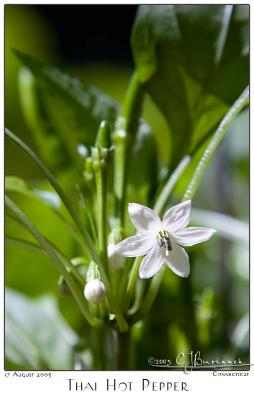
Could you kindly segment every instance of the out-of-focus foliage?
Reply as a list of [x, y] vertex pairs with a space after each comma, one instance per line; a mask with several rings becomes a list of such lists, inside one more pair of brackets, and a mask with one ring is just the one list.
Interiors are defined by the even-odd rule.
[[220, 237], [231, 240], [234, 240], [240, 243], [248, 246], [249, 240], [249, 229], [248, 224], [233, 218], [227, 215], [214, 212], [201, 210], [193, 208], [192, 211], [191, 224], [195, 226], [205, 225], [206, 226], [210, 226], [214, 227], [217, 231], [217, 235]]
[[74, 154], [74, 162], [77, 155], [77, 145], [79, 141], [92, 145], [101, 120], [107, 120], [112, 128], [118, 109], [117, 103], [111, 98], [95, 87], [83, 83], [77, 79], [72, 77], [56, 68], [47, 65], [39, 61], [28, 55], [15, 51], [15, 53], [24, 65], [28, 67], [36, 77], [36, 81], [43, 92], [44, 96], [43, 103], [49, 119], [57, 132], [60, 132], [67, 151]]
[[248, 83], [248, 70], [249, 66], [248, 51], [249, 7], [240, 5], [206, 5], [156, 5], [144, 5], [139, 8], [132, 34], [132, 45], [134, 57], [138, 71], [147, 91], [163, 113], [171, 129], [172, 141], [172, 157], [174, 162], [194, 147], [201, 138], [205, 137], [208, 132], [214, 128]]
[[22, 117], [19, 103], [17, 81], [17, 73], [22, 64], [13, 53], [13, 48], [17, 48], [21, 50], [32, 54], [45, 60], [55, 60], [57, 52], [57, 41], [53, 31], [42, 16], [37, 13], [32, 7], [21, 5], [5, 5], [5, 61], [7, 68], [5, 69], [6, 79], [5, 85], [6, 93], [6, 119], [16, 114], [12, 125], [10, 125], [10, 129], [16, 130], [20, 127], [19, 124]]
[[[59, 51], [57, 38], [53, 28], [47, 20], [32, 7], [27, 5], [10, 5], [6, 4], [4, 9], [5, 11], [5, 36], [4, 40], [5, 44], [5, 120], [10, 129], [17, 132], [30, 143], [32, 142], [29, 136], [20, 105], [20, 101], [19, 97], [17, 79], [18, 72], [22, 64], [14, 54], [12, 49], [17, 48], [22, 51], [27, 52], [46, 61], [50, 60], [55, 63], [59, 58]], [[28, 170], [31, 174], [27, 160], [15, 149], [10, 149], [8, 143], [6, 143], [6, 167], [10, 173], [14, 173], [15, 169], [11, 160], [13, 157], [23, 165], [22, 173], [25, 177]]]
[[[190, 11], [189, 6], [153, 6], [141, 6], [133, 33], [133, 49], [137, 66], [145, 82], [144, 87], [152, 96], [146, 100], [144, 117], [149, 124], [142, 123], [130, 165], [130, 184], [128, 190], [129, 201], [148, 202], [149, 195], [155, 188], [157, 168], [179, 158], [217, 123], [248, 80], [246, 54], [243, 44], [246, 39], [246, 6], [227, 6], [223, 13], [222, 7], [213, 5], [201, 12]], [[213, 226], [217, 216], [219, 233], [210, 243], [189, 250], [191, 261], [191, 273], [189, 285], [168, 270], [150, 317], [133, 327], [132, 369], [148, 369], [147, 359], [149, 355], [169, 357], [191, 350], [193, 332], [197, 331], [197, 342], [207, 358], [217, 355], [247, 359], [248, 353], [248, 257], [246, 226], [248, 218], [248, 113], [244, 112], [234, 123], [229, 134], [208, 170], [193, 203], [200, 211], [193, 214], [193, 221], [199, 217], [200, 224]], [[119, 107], [114, 98], [120, 103], [127, 85], [129, 72], [126, 67], [101, 64], [72, 66], [68, 64], [61, 68], [72, 72], [68, 75], [35, 59], [40, 59], [53, 64], [58, 55], [54, 37], [45, 23], [25, 6], [7, 7], [6, 20], [6, 62], [7, 126], [28, 139], [54, 171], [68, 193], [76, 197], [74, 187], [82, 178], [83, 161], [76, 148], [81, 142], [88, 149], [93, 144], [98, 123], [106, 115], [112, 123]], [[84, 336], [90, 337], [89, 346], [96, 338], [95, 332], [89, 331], [77, 306], [71, 298], [61, 298], [57, 284], [58, 276], [53, 264], [44, 256], [6, 242], [6, 285], [14, 289], [6, 292], [7, 319], [6, 334], [9, 343], [6, 349], [7, 365], [10, 369], [43, 368], [71, 368], [73, 360], [72, 347], [80, 336], [79, 361], [85, 368], [93, 368], [91, 353], [81, 344]], [[21, 154], [8, 145], [7, 164], [11, 174], [29, 178], [28, 185], [14, 176], [6, 182], [12, 196], [40, 230], [71, 258], [80, 255], [80, 249], [74, 242], [64, 224], [42, 199], [46, 192], [52, 200], [52, 189]], [[201, 147], [175, 191], [171, 203], [177, 202], [182, 196], [203, 149]], [[20, 97], [17, 91], [17, 71], [21, 64], [11, 51], [11, 46], [33, 57], [25, 59], [25, 67]], [[6, 219], [6, 234], [32, 240], [31, 236], [21, 227]], [[169, 19], [173, 30], [162, 43], [161, 38]], [[29, 115], [22, 115], [18, 99], [27, 104]], [[222, 15], [228, 23], [229, 31], [223, 33]], [[226, 33], [226, 51], [218, 50]], [[141, 291], [148, 286], [148, 282], [140, 282]], [[169, 80], [168, 71], [173, 74], [173, 88]], [[175, 24], [176, 13], [179, 18], [180, 31]], [[71, 77], [77, 72], [83, 83]], [[159, 175], [162, 183], [169, 170]], [[156, 20], [160, 16], [163, 22], [160, 26]], [[197, 318], [191, 322], [194, 309]], [[140, 53], [140, 44], [144, 45], [144, 52]], [[58, 332], [54, 322], [64, 331]], [[207, 26], [210, 33], [202, 35]], [[213, 63], [217, 56], [218, 69]], [[212, 23], [206, 22], [210, 14]], [[140, 41], [143, 30], [147, 32]], [[195, 52], [190, 42], [195, 42]], [[63, 313], [68, 325], [61, 318]], [[101, 103], [109, 107], [103, 110]], [[176, 297], [180, 290], [182, 297]], [[148, 25], [144, 27], [145, 18]]]
[[73, 354], [72, 349], [77, 340], [77, 335], [66, 323], [59, 312], [55, 299], [51, 296], [45, 296], [33, 301], [28, 297], [8, 288], [5, 293], [6, 305], [6, 318], [5, 333], [8, 338], [5, 349], [7, 358], [17, 367], [21, 366], [26, 369], [38, 369], [67, 370], [73, 368]]
[[[67, 159], [80, 169], [82, 165], [83, 155], [79, 154], [78, 149], [80, 145], [91, 146], [94, 142], [96, 134], [100, 121], [107, 120], [112, 128], [120, 106], [109, 96], [91, 85], [85, 85], [79, 80], [55, 68], [44, 64], [25, 54], [15, 51], [17, 55], [32, 72], [36, 78], [34, 83], [30, 71], [24, 71], [20, 90], [23, 101], [23, 107], [29, 109], [28, 121], [37, 144], [40, 155], [45, 157], [54, 168], [62, 166], [56, 165], [57, 159], [61, 163], [63, 156], [59, 157], [61, 149], [65, 151]], [[156, 149], [151, 129], [144, 121], [140, 121], [137, 137], [129, 162], [130, 170], [129, 176], [130, 196], [135, 192], [136, 201], [143, 202], [147, 201], [149, 191], [156, 178], [157, 162]], [[45, 116], [52, 129], [42, 131]], [[50, 143], [54, 140], [53, 147], [45, 145], [45, 141]], [[38, 110], [39, 104], [43, 109]]]

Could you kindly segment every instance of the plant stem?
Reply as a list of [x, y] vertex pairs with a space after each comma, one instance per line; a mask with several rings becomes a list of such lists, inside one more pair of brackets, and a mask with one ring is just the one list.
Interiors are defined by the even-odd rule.
[[198, 188], [205, 171], [210, 160], [221, 141], [227, 132], [229, 126], [242, 110], [244, 108], [249, 104], [249, 87], [247, 87], [240, 96], [235, 102], [222, 120], [210, 141], [198, 164], [190, 183], [189, 184], [183, 197], [183, 201], [187, 200], [192, 199]]
[[115, 129], [113, 134], [114, 146], [114, 191], [116, 202], [116, 207], [115, 211], [119, 226], [124, 226], [125, 201], [126, 195], [126, 191], [127, 169], [129, 156], [138, 127], [138, 123], [141, 113], [144, 95], [137, 72], [134, 72], [132, 77], [123, 102], [122, 108], [115, 124]]
[[97, 193], [96, 192], [97, 198], [97, 204], [96, 214], [97, 218], [98, 236], [99, 253], [106, 272], [108, 272], [107, 251], [107, 232], [106, 228], [107, 224], [106, 219], [106, 187], [107, 175], [104, 170], [102, 166], [98, 166], [95, 172], [95, 177]]
[[[229, 126], [241, 111], [245, 107], [249, 104], [249, 87], [247, 87], [233, 105], [222, 120], [212, 137], [203, 155], [200, 160], [192, 179], [183, 197], [182, 201], [188, 200], [193, 198], [197, 190], [206, 168], [212, 156], [223, 138], [227, 132]], [[133, 320], [137, 321], [141, 317], [149, 312], [152, 306], [154, 300], [158, 292], [165, 269], [161, 269], [161, 271], [153, 277], [150, 286], [147, 291], [146, 296], [142, 304], [139, 312], [133, 315]], [[156, 207], [158, 213], [162, 210], [163, 201], [159, 201], [159, 206]], [[184, 160], [178, 165], [177, 170], [179, 169], [181, 176], [182, 169], [178, 168]], [[168, 187], [172, 190], [173, 187], [168, 183]], [[173, 182], [176, 183], [177, 179], [173, 177]], [[163, 194], [164, 200], [167, 196]], [[183, 163], [183, 170], [184, 168], [185, 163]]]
[[110, 158], [111, 154], [110, 143], [110, 129], [108, 124], [106, 120], [102, 120], [100, 124], [97, 134], [95, 145], [92, 149], [92, 156], [91, 156], [95, 179], [96, 185], [96, 203], [97, 209], [95, 213], [97, 218], [98, 242], [100, 256], [104, 266], [106, 272], [108, 273], [107, 241], [107, 220], [106, 216], [107, 202], [107, 176]]
[[117, 333], [117, 370], [128, 370], [129, 368], [130, 354], [130, 331], [129, 331], [125, 333]]
[[[161, 213], [163, 210], [175, 185], [182, 174], [188, 165], [191, 159], [188, 155], [182, 159], [174, 171], [169, 178], [165, 186], [155, 204], [154, 209], [157, 213]], [[135, 260], [132, 268], [130, 274], [126, 292], [126, 297], [124, 307], [125, 310], [127, 310], [130, 304], [133, 294], [135, 288], [135, 284], [138, 276], [139, 267], [141, 262], [141, 257], [135, 258]]]
[[163, 211], [168, 201], [170, 195], [176, 184], [178, 180], [189, 164], [191, 160], [191, 156], [187, 155], [183, 157], [183, 158], [170, 176], [166, 184], [160, 194], [156, 202], [154, 207], [154, 211], [155, 211], [159, 214]]
[[161, 269], [153, 278], [144, 298], [141, 305], [140, 310], [139, 310], [131, 316], [130, 320], [130, 324], [133, 324], [147, 316], [152, 306], [157, 294], [166, 269], [164, 265]]
[[99, 256], [91, 239], [89, 234], [80, 219], [75, 209], [64, 191], [54, 176], [36, 154], [19, 138], [9, 130], [5, 129], [6, 136], [25, 152], [35, 163], [47, 178], [58, 194], [62, 200], [66, 208], [71, 216], [78, 227], [85, 241], [88, 250], [91, 257], [97, 264], [101, 273], [101, 277], [106, 287], [107, 291], [107, 296], [110, 307], [112, 311], [115, 315], [120, 331], [124, 331], [128, 330], [128, 325], [119, 308], [112, 294], [107, 276]]
[[134, 262], [132, 268], [130, 272], [129, 280], [127, 285], [126, 294], [124, 305], [124, 310], [128, 310], [130, 303], [132, 299], [135, 287], [136, 281], [138, 277], [138, 274], [140, 265], [142, 258], [143, 257], [137, 257]]
[[40, 170], [41, 170], [53, 187], [58, 194], [66, 208], [69, 213], [79, 229], [85, 241], [88, 250], [92, 258], [96, 261], [98, 257], [97, 253], [89, 234], [84, 226], [81, 221], [77, 213], [65, 192], [54, 176], [46, 166], [34, 152], [19, 138], [9, 130], [5, 128], [5, 133], [7, 137], [25, 152], [35, 163]]
[[34, 225], [28, 218], [16, 205], [13, 201], [6, 196], [5, 201], [7, 206], [14, 214], [25, 226], [45, 251], [63, 276], [80, 308], [81, 311], [87, 320], [91, 325], [96, 327], [101, 326], [101, 322], [95, 319], [90, 312], [84, 299], [83, 295], [72, 276], [70, 275], [61, 259], [55, 250]]

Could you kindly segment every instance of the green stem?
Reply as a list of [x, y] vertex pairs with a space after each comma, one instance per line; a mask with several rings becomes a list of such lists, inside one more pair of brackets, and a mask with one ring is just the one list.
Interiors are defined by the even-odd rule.
[[170, 176], [166, 184], [160, 194], [154, 206], [154, 211], [155, 211], [159, 214], [163, 211], [168, 201], [170, 195], [175, 186], [178, 181], [178, 180], [189, 164], [191, 160], [191, 158], [189, 155], [185, 155], [178, 165], [174, 171]]
[[103, 359], [103, 346], [102, 341], [103, 339], [102, 334], [102, 330], [96, 329], [95, 328], [92, 336], [93, 350], [93, 363], [94, 369], [98, 371], [104, 369], [104, 366], [102, 365]]
[[[182, 202], [188, 199], [192, 199], [198, 187], [203, 176], [205, 170], [211, 158], [218, 146], [221, 141], [227, 132], [229, 126], [237, 116], [249, 103], [249, 86], [244, 91], [232, 106], [219, 125], [211, 139], [197, 167], [193, 177], [183, 197]], [[148, 288], [146, 296], [142, 304], [140, 309], [139, 314], [133, 315], [133, 318], [135, 321], [142, 316], [147, 314], [150, 310], [158, 292], [162, 279], [165, 269], [163, 269], [153, 277], [149, 288]], [[158, 206], [156, 211], [161, 211]], [[161, 206], [159, 202], [160, 208]]]
[[119, 226], [124, 226], [124, 219], [125, 205], [126, 191], [127, 169], [129, 156], [138, 127], [138, 123], [141, 113], [144, 95], [137, 72], [135, 72], [132, 77], [123, 102], [122, 108], [115, 124], [115, 129], [113, 134], [114, 146], [114, 191], [116, 203], [116, 216], [118, 220]]
[[106, 226], [107, 228], [106, 213], [106, 185], [107, 175], [104, 170], [102, 166], [98, 166], [97, 170], [95, 172], [95, 177], [97, 192], [97, 207], [96, 211], [98, 231], [98, 237], [99, 253], [104, 266], [106, 272], [108, 271], [107, 252], [107, 231]]
[[189, 184], [183, 197], [183, 201], [187, 200], [192, 199], [196, 192], [200, 184], [202, 178], [210, 160], [215, 152], [215, 151], [228, 130], [229, 126], [242, 110], [244, 108], [249, 104], [249, 87], [247, 87], [233, 105], [222, 120], [214, 134], [200, 160], [192, 178]]
[[137, 257], [134, 262], [132, 268], [130, 272], [129, 280], [127, 285], [126, 294], [124, 305], [124, 310], [128, 310], [130, 303], [133, 297], [133, 295], [135, 288], [136, 281], [138, 277], [138, 274], [140, 265], [142, 258], [143, 257]]
[[[29, 189], [29, 190], [21, 192], [19, 191], [14, 187], [9, 187], [7, 182], [5, 186], [5, 191], [7, 192], [11, 192], [16, 193], [16, 192], [33, 199], [39, 200], [43, 206], [44, 206], [51, 210], [61, 221], [64, 224], [68, 231], [74, 239], [81, 247], [85, 252], [86, 255], [87, 253], [87, 249], [85, 245], [83, 240], [83, 236], [81, 235], [80, 230], [77, 229], [77, 226], [67, 219], [65, 215], [61, 212], [59, 207], [56, 208], [55, 206], [48, 202], [44, 200], [38, 192], [34, 190]], [[59, 196], [60, 202], [61, 200]]]
[[130, 331], [129, 331], [125, 333], [117, 333], [117, 370], [128, 370], [129, 368], [130, 354]]
[[49, 243], [28, 218], [17, 206], [13, 201], [6, 196], [5, 199], [6, 205], [23, 224], [38, 242], [45, 251], [56, 266], [61, 274], [62, 274], [83, 314], [89, 323], [93, 326], [101, 327], [101, 322], [95, 319], [91, 314], [84, 299], [83, 295], [75, 281], [69, 273], [66, 268], [61, 259], [55, 250], [53, 246]]
[[128, 330], [128, 325], [126, 321], [121, 313], [119, 308], [112, 294], [107, 276], [103, 266], [92, 241], [89, 234], [83, 224], [82, 224], [78, 215], [64, 191], [53, 175], [48, 169], [45, 165], [31, 149], [19, 138], [15, 135], [9, 130], [5, 128], [5, 133], [7, 137], [22, 149], [35, 163], [47, 178], [61, 198], [66, 208], [77, 225], [83, 237], [84, 237], [87, 248], [92, 259], [95, 261], [99, 268], [101, 275], [102, 280], [103, 280], [107, 290], [107, 295], [109, 304], [112, 311], [115, 315], [120, 331], [124, 331]]
[[150, 285], [148, 290], [147, 291], [144, 299], [139, 310], [131, 316], [130, 320], [130, 324], [133, 324], [138, 321], [144, 318], [148, 315], [156, 297], [162, 280], [166, 269], [165, 265], [153, 278]]
[[[76, 185], [75, 189], [78, 195], [80, 202], [80, 207], [84, 212], [85, 213], [81, 213], [82, 217], [85, 220], [87, 216], [87, 219], [88, 223], [91, 229], [91, 233], [93, 240], [94, 243], [97, 244], [97, 230], [96, 225], [92, 211], [91, 202], [92, 202], [91, 197], [90, 199], [88, 195], [85, 199], [80, 187]], [[94, 193], [89, 194], [92, 196], [93, 194]]]
[[[98, 244], [100, 259], [102, 260], [103, 266], [108, 275], [108, 268], [107, 245], [107, 227], [106, 214], [106, 210], [107, 184], [107, 173], [102, 165], [99, 160], [94, 163], [94, 166], [97, 165], [95, 169], [96, 195], [96, 213], [95, 211], [97, 222], [98, 240]], [[100, 313], [103, 318], [108, 314], [106, 303], [104, 300], [100, 305]], [[112, 292], [112, 281], [110, 285], [110, 289]]]
[[97, 219], [98, 241], [99, 253], [105, 269], [108, 274], [107, 240], [107, 220], [106, 216], [107, 204], [107, 180], [109, 164], [112, 149], [110, 147], [110, 128], [106, 120], [102, 120], [100, 124], [97, 134], [95, 145], [92, 149], [92, 162], [94, 173], [96, 185], [96, 203], [97, 209], [95, 213]]
[[[180, 162], [173, 173], [171, 175], [157, 200], [155, 204], [154, 209], [157, 213], [161, 213], [164, 209], [166, 205], [170, 195], [176, 184], [179, 178], [185, 170], [191, 160], [190, 156], [186, 155]], [[136, 282], [138, 275], [139, 268], [141, 261], [141, 257], [135, 258], [135, 260], [132, 268], [130, 274], [126, 292], [126, 297], [124, 307], [125, 310], [127, 310], [130, 304], [134, 291]]]
[[25, 152], [35, 163], [47, 178], [62, 200], [67, 210], [76, 224], [80, 231], [85, 241], [87, 247], [92, 258], [97, 261], [98, 257], [97, 253], [89, 234], [84, 226], [81, 222], [79, 217], [77, 213], [66, 194], [58, 182], [50, 171], [46, 166], [34, 152], [19, 138], [9, 130], [5, 128], [5, 133], [7, 137]]
[[51, 208], [51, 209], [58, 217], [63, 223], [67, 229], [68, 231], [76, 242], [85, 252], [86, 255], [88, 252], [86, 246], [85, 246], [83, 241], [83, 237], [80, 232], [75, 225], [66, 219], [61, 212], [57, 209]]

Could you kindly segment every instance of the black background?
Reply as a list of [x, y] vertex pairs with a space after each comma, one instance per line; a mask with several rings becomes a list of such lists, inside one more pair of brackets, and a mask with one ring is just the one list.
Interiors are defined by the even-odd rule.
[[89, 60], [94, 61], [114, 61], [132, 64], [132, 59], [130, 47], [130, 35], [137, 8], [139, 6], [133, 5], [39, 5], [33, 7], [44, 17], [51, 26], [55, 32], [60, 46], [60, 50], [62, 59], [71, 63]]

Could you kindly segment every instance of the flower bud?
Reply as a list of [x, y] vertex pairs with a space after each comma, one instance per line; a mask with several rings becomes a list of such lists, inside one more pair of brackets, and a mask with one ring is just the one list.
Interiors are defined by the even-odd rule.
[[106, 288], [104, 284], [101, 280], [96, 278], [97, 279], [92, 279], [88, 280], [85, 286], [84, 291], [84, 295], [87, 300], [92, 303], [97, 304], [101, 302], [105, 297], [106, 293]]
[[109, 244], [111, 245], [108, 245], [108, 258], [110, 267], [114, 270], [120, 269], [123, 268], [125, 259], [124, 258], [117, 250], [117, 245], [113, 244]]
[[77, 146], [77, 152], [83, 159], [87, 159], [89, 155], [89, 150], [88, 150], [87, 146], [83, 145], [85, 144], [79, 143]]
[[67, 297], [71, 295], [71, 292], [68, 285], [67, 284], [64, 278], [62, 277], [64, 276], [60, 276], [58, 281], [58, 285], [60, 293], [62, 297]]
[[92, 182], [94, 178], [93, 165], [93, 161], [92, 157], [87, 157], [89, 158], [86, 158], [84, 165], [83, 177], [86, 183], [88, 183], [88, 184]]
[[110, 146], [110, 129], [108, 124], [107, 121], [103, 120], [104, 121], [101, 121], [98, 131], [97, 137], [96, 140], [96, 146], [97, 146], [102, 149], [103, 148], [109, 148]]

